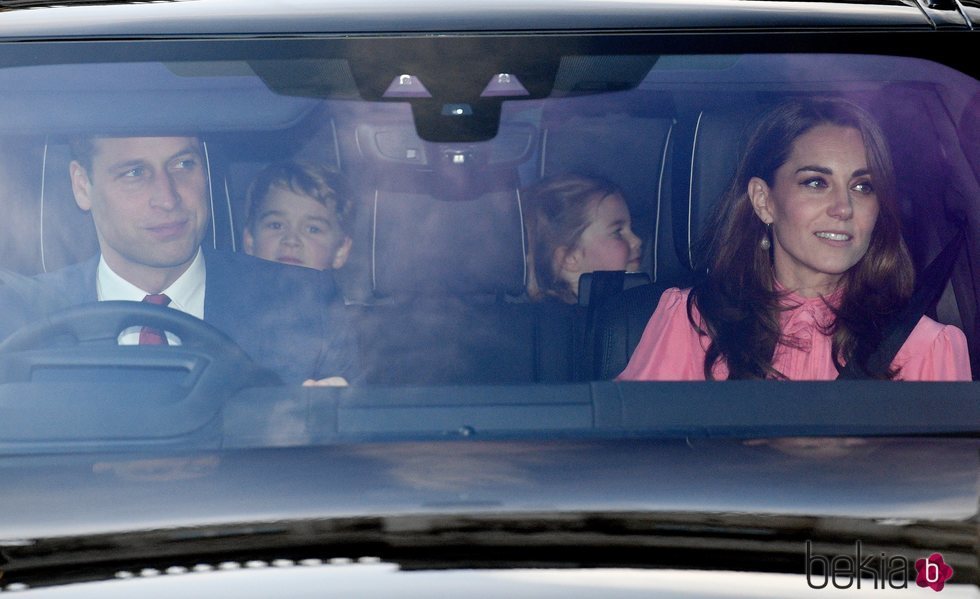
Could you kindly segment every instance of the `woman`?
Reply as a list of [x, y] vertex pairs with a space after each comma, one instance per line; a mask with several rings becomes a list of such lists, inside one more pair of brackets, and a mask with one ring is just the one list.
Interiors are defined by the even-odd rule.
[[876, 346], [886, 322], [905, 305], [913, 289], [914, 271], [901, 235], [890, 159], [882, 133], [871, 117], [860, 108], [843, 100], [794, 101], [776, 107], [757, 125], [729, 190], [715, 210], [701, 247], [704, 261], [697, 270], [704, 274], [691, 290], [672, 289], [665, 292], [620, 380], [782, 379], [827, 380], [836, 378], [841, 365], [852, 361], [873, 378], [913, 380], [967, 380], [971, 377], [965, 337], [959, 329], [922, 318], [886, 372], [866, 372], [867, 348]]
[[526, 192], [528, 210], [527, 227], [529, 243], [528, 262], [529, 266], [528, 293], [533, 301], [551, 300], [574, 304], [577, 300], [579, 279], [582, 274], [602, 270], [634, 271], [639, 268], [642, 242], [632, 231], [630, 213], [622, 192], [614, 185], [604, 180], [576, 175], [562, 175], [541, 181]]

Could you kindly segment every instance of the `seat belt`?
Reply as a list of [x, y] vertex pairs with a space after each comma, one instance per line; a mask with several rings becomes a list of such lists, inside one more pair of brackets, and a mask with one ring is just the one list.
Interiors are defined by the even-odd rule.
[[596, 325], [599, 312], [603, 310], [608, 301], [629, 289], [642, 285], [650, 284], [651, 280], [647, 273], [639, 272], [609, 271], [595, 271], [591, 273], [584, 273], [580, 276], [578, 297], [579, 305], [586, 308], [584, 339], [585, 367], [590, 379], [595, 379], [601, 369], [599, 357], [603, 355], [601, 344], [602, 340], [597, 333]]
[[[879, 344], [869, 356], [866, 369], [871, 373], [883, 373], [888, 369], [898, 352], [922, 317], [939, 299], [949, 279], [954, 265], [965, 237], [965, 227], [961, 226], [953, 238], [924, 270], [907, 305], [886, 328]], [[854, 380], [871, 378], [868, 373], [863, 371], [854, 362], [848, 362], [839, 373], [837, 380]]]

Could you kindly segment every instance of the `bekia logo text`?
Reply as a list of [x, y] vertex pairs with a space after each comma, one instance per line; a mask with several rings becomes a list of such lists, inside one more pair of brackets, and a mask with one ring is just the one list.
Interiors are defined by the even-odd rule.
[[[853, 554], [828, 556], [813, 553], [811, 541], [806, 541], [806, 579], [809, 586], [814, 589], [824, 589], [830, 584], [839, 589], [862, 588], [862, 582], [866, 588], [883, 589], [887, 586], [893, 589], [907, 588], [911, 564], [908, 558], [898, 555], [888, 556], [884, 553], [874, 554], [867, 554], [862, 551], [862, 542], [856, 541]], [[916, 574], [915, 583], [921, 587], [928, 587], [938, 592], [953, 575], [953, 569], [945, 563], [941, 554], [933, 553], [929, 557], [916, 560], [914, 566]]]

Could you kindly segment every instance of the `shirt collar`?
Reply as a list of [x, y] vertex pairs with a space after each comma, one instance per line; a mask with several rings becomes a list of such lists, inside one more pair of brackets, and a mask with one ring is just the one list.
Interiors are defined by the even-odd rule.
[[[161, 291], [171, 298], [171, 307], [203, 319], [206, 269], [202, 251], [199, 249], [193, 261], [184, 273], [167, 288]], [[117, 300], [142, 301], [147, 292], [132, 284], [113, 271], [102, 256], [99, 261], [97, 272], [97, 291], [99, 301]]]

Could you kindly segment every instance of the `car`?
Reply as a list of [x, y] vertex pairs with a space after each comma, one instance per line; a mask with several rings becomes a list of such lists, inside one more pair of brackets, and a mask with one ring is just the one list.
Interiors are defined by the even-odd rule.
[[[974, 0], [765, 1], [761, 0], [537, 0], [530, 2], [204, 0], [153, 2], [3, 0], [0, 4], [0, 476], [0, 589], [35, 596], [368, 596], [458, 594], [541, 596], [797, 597], [829, 592], [941, 592], [956, 597], [978, 597], [980, 373], [980, 5]], [[783, 102], [817, 99], [857, 106], [877, 123], [894, 161], [900, 230], [919, 280], [910, 329], [923, 313], [963, 332], [967, 381], [815, 380], [620, 381], [665, 290], [689, 287], [704, 275], [699, 240], [718, 234], [711, 214], [736, 170], [754, 123]], [[586, 268], [568, 296], [534, 301], [537, 184], [572, 173], [611, 183], [622, 203], [616, 243], [630, 252], [626, 268]], [[200, 268], [205, 285], [162, 308], [137, 301], [172, 284], [105, 278], [97, 264], [133, 264], [132, 241], [139, 236], [180, 255], [159, 268]], [[313, 183], [276, 184], [285, 163], [328, 168], [329, 200], [311, 202]], [[307, 212], [261, 208], [275, 185], [305, 203]], [[261, 244], [290, 236], [292, 250], [265, 257]], [[899, 326], [882, 332], [904, 342]]]

